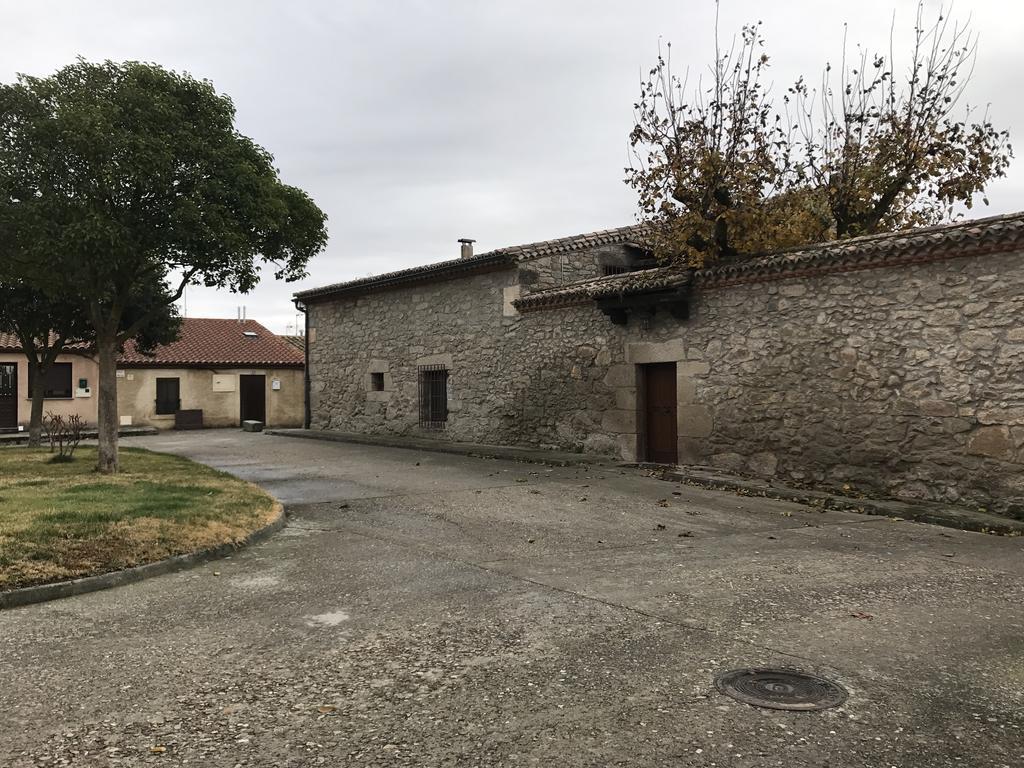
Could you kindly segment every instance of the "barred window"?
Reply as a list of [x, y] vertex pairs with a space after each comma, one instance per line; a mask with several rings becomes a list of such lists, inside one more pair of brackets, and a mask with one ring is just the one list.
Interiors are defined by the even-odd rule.
[[603, 266], [603, 275], [606, 276], [622, 274], [629, 272], [631, 270], [625, 265], [615, 265], [609, 264]]
[[448, 370], [442, 365], [418, 366], [419, 394], [420, 426], [426, 428], [440, 429], [444, 427], [448, 415], [447, 398], [447, 390]]

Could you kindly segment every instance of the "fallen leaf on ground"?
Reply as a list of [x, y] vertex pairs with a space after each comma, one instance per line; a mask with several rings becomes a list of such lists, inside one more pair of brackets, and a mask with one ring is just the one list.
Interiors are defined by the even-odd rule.
[[160, 754], [166, 752], [166, 747], [158, 745], [150, 747], [150, 752], [156, 754]]
[[856, 618], [869, 620], [873, 620], [873, 615], [861, 611], [851, 612], [850, 616]]
[[333, 705], [322, 705], [317, 708], [320, 713], [331, 713], [336, 711], [337, 707]]
[[668, 507], [669, 505], [668, 499], [661, 499], [656, 503], [661, 507]]

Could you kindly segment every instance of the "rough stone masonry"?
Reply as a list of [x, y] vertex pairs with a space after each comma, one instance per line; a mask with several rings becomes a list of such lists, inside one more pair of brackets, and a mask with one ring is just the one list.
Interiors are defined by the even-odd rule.
[[[312, 427], [353, 432], [429, 435], [438, 439], [535, 446], [604, 454], [627, 460], [642, 458], [637, 366], [660, 362], [676, 362], [679, 461], [799, 482], [849, 486], [906, 497], [974, 503], [1024, 513], [1024, 215], [1015, 215], [891, 235], [876, 236], [775, 255], [745, 264], [684, 274], [667, 268], [645, 268], [637, 227], [536, 244], [299, 294], [309, 311]], [[682, 283], [688, 285], [689, 319], [662, 311], [634, 312], [624, 324], [613, 323], [594, 297], [634, 296]], [[448, 419], [441, 430], [420, 428], [417, 369], [423, 365], [443, 365], [448, 371]], [[637, 271], [601, 276], [610, 265]]]

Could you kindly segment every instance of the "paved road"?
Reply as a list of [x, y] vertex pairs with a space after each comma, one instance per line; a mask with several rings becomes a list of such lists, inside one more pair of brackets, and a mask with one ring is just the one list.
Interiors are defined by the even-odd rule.
[[[558, 469], [437, 454], [214, 431], [133, 439], [125, 443], [184, 454], [260, 483], [288, 503], [294, 518], [275, 538], [225, 561], [127, 587], [0, 613], [0, 765], [145, 766], [664, 766], [920, 768], [926, 766], [1024, 766], [1024, 542], [843, 513], [821, 513], [793, 504], [682, 487], [614, 468]], [[845, 706], [819, 713], [789, 713], [750, 707], [716, 693], [710, 681], [721, 669], [780, 664], [832, 677], [851, 691]]]

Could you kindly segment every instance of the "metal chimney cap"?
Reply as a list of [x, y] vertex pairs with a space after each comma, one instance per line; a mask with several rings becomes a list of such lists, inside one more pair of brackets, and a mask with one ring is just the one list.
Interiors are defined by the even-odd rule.
[[475, 239], [467, 238], [460, 238], [457, 242], [464, 244], [471, 244], [476, 242], [476, 240]]

